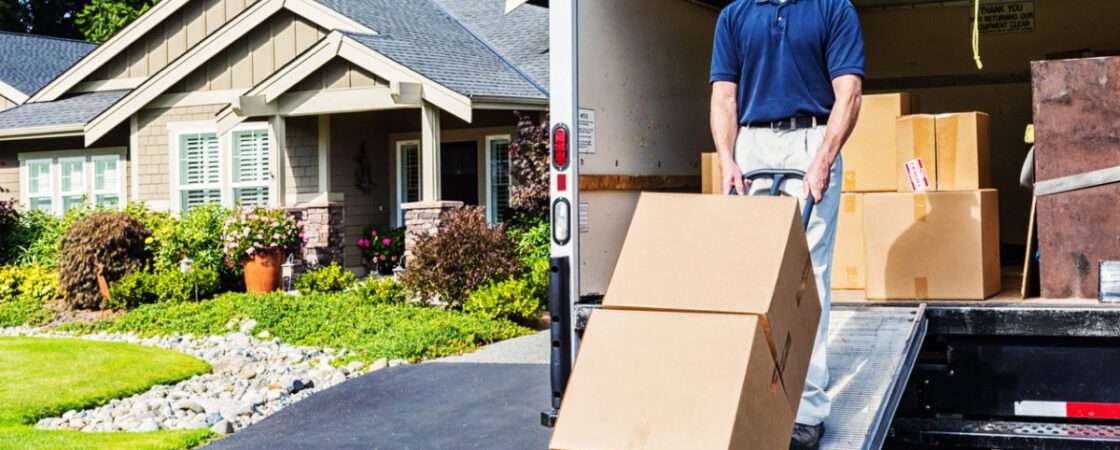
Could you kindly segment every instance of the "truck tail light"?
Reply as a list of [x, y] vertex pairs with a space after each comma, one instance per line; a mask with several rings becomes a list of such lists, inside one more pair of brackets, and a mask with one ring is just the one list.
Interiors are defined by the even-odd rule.
[[553, 163], [556, 169], [563, 170], [567, 168], [569, 163], [570, 132], [568, 127], [563, 124], [557, 124], [553, 130], [552, 152], [553, 158]]
[[566, 245], [570, 240], [571, 236], [570, 223], [571, 203], [566, 199], [560, 198], [553, 203], [552, 214], [552, 221], [553, 237], [557, 245]]

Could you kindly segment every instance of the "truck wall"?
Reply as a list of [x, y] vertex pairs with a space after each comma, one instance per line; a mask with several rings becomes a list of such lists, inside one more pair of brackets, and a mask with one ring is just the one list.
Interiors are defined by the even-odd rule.
[[[987, 74], [1012, 74], [1026, 76], [1030, 74], [1029, 61], [1044, 59], [1047, 54], [1078, 49], [1120, 50], [1120, 28], [1115, 23], [1120, 14], [1120, 2], [1113, 0], [1035, 0], [1035, 31], [1004, 34], [985, 34], [980, 38], [984, 69], [978, 72], [972, 58], [968, 6], [861, 11], [860, 15], [864, 30], [868, 80]], [[1032, 119], [1032, 98], [1029, 80], [1020, 83], [904, 89], [920, 96], [922, 112], [933, 113], [979, 110], [991, 115], [992, 182], [1000, 193], [1001, 237], [1005, 243], [1021, 244], [1025, 242], [1032, 194], [1018, 186], [1020, 168], [1029, 149], [1023, 142], [1024, 128]]]

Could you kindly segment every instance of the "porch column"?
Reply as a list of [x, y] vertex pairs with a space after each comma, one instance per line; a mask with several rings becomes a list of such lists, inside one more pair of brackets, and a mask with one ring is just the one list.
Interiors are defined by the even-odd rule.
[[421, 199], [425, 202], [437, 202], [441, 197], [441, 191], [439, 170], [440, 164], [440, 111], [438, 107], [424, 101], [422, 108], [421, 139]]
[[331, 183], [331, 116], [326, 114], [318, 116], [318, 180], [319, 184], [318, 189], [320, 195], [324, 197], [324, 200], [330, 201]]
[[287, 137], [285, 120], [282, 116], [274, 115], [269, 118], [269, 148], [271, 156], [269, 169], [273, 176], [270, 184], [269, 207], [274, 208], [284, 206], [287, 202], [286, 198], [287, 192], [286, 188], [287, 184], [285, 170], [287, 166], [286, 157]]

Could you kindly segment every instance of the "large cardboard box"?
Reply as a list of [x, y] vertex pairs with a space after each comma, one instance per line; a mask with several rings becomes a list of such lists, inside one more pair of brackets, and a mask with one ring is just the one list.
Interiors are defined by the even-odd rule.
[[837, 231], [831, 270], [831, 285], [832, 289], [849, 290], [860, 290], [865, 289], [865, 246], [863, 234], [864, 230], [863, 199], [864, 194], [852, 193], [843, 193], [841, 199], [841, 204], [837, 226]]
[[936, 117], [937, 155], [937, 189], [941, 191], [970, 190], [982, 189], [991, 187], [990, 172], [990, 141], [989, 116], [983, 112], [947, 113]]
[[867, 283], [866, 295], [869, 299], [888, 300], [984, 300], [1000, 291], [998, 198], [996, 190], [933, 192], [912, 194], [902, 193], [868, 194], [864, 196], [864, 237], [866, 241]]
[[721, 165], [718, 153], [711, 153], [702, 153], [701, 157], [702, 181], [702, 194], [722, 194], [721, 179]]
[[910, 178], [903, 166], [908, 162], [920, 158], [928, 176], [930, 190], [936, 189], [937, 184], [936, 117], [932, 115], [908, 115], [898, 119], [896, 125], [897, 186], [897, 192], [913, 192]]
[[862, 96], [862, 107], [857, 123], [842, 151], [844, 166], [843, 192], [889, 192], [897, 190], [897, 175], [899, 163], [896, 153], [896, 122], [899, 117], [919, 112], [917, 97], [906, 93], [868, 95]]
[[774, 359], [781, 368], [783, 382], [793, 409], [799, 404], [821, 312], [798, 200], [790, 197], [760, 197], [643, 193], [640, 198], [603, 303], [605, 308], [619, 310], [654, 310], [759, 315]]
[[557, 420], [550, 445], [551, 449], [788, 449], [794, 419], [781, 384], [775, 378], [775, 368], [759, 318], [751, 315], [637, 311], [598, 310], [591, 314]]

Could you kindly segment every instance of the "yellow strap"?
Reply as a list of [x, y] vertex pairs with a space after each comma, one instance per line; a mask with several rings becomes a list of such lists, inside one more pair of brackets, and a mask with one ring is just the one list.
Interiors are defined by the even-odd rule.
[[973, 57], [976, 63], [978, 70], [983, 70], [983, 65], [980, 54], [980, 34], [979, 30], [980, 10], [980, 4], [981, 0], [975, 0], [974, 17], [975, 15], [972, 33], [972, 41]]

